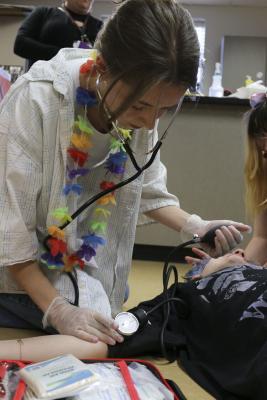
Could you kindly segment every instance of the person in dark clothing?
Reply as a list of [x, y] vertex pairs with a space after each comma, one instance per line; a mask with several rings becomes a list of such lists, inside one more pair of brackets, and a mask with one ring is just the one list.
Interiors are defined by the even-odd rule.
[[14, 53], [22, 57], [27, 59], [26, 66], [26, 70], [30, 68], [32, 64], [38, 60], [48, 60], [55, 56], [61, 48], [70, 47], [76, 47], [89, 48], [93, 47], [94, 42], [98, 33], [102, 26], [102, 21], [92, 16], [90, 12], [93, 4], [93, 0], [66, 0], [61, 7], [36, 7], [32, 12], [25, 20], [19, 29], [15, 40], [14, 49]]
[[[252, 264], [245, 260], [243, 250], [238, 250], [215, 259], [199, 249], [193, 248], [197, 257], [186, 257], [188, 262], [194, 266], [186, 276], [189, 280], [171, 286], [166, 293], [162, 293], [153, 299], [143, 302], [129, 311], [137, 316], [147, 313], [150, 324], [148, 324], [131, 336], [125, 337], [125, 341], [109, 348], [108, 356], [112, 358], [122, 357], [131, 358], [138, 358], [142, 355], [162, 355], [162, 339], [164, 343], [164, 353], [170, 361], [178, 360], [179, 364], [192, 378], [212, 395], [217, 400], [267, 400], [267, 268], [263, 266]], [[165, 300], [166, 296], [178, 298], [180, 302], [171, 302], [170, 312], [163, 336], [162, 331], [166, 316], [164, 312], [164, 307], [159, 305]]]

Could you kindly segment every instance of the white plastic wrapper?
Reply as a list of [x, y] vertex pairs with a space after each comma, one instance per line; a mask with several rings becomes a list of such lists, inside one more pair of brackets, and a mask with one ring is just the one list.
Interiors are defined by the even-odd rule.
[[267, 87], [263, 85], [261, 80], [258, 80], [246, 86], [238, 88], [236, 92], [226, 97], [233, 97], [242, 99], [246, 99], [250, 98], [251, 95], [255, 93], [266, 93], [267, 89]]

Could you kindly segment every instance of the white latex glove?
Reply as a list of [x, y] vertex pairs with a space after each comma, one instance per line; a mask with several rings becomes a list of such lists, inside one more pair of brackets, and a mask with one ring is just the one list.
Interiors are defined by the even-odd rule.
[[199, 215], [192, 214], [187, 220], [181, 230], [182, 241], [188, 240], [193, 237], [194, 234], [198, 234], [201, 238], [211, 229], [215, 228], [217, 226], [222, 226], [216, 230], [215, 243], [215, 248], [213, 248], [204, 243], [201, 243], [201, 246], [208, 252], [210, 256], [217, 257], [229, 252], [239, 244], [243, 239], [243, 235], [239, 232], [251, 232], [251, 227], [248, 225], [230, 220], [215, 220], [209, 221], [203, 220]]
[[117, 325], [113, 319], [106, 317], [95, 311], [88, 308], [81, 308], [71, 305], [64, 297], [55, 297], [46, 311], [43, 320], [43, 324], [44, 328], [50, 325], [52, 326], [61, 334], [74, 336], [86, 341], [94, 343], [98, 342], [99, 340], [109, 345], [113, 345], [117, 342], [123, 342], [123, 337], [116, 331]]

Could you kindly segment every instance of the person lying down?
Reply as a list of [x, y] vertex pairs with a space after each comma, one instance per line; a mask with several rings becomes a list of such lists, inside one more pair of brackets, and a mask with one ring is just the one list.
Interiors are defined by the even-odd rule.
[[[186, 257], [187, 262], [193, 266], [187, 275], [188, 281], [169, 288], [170, 297], [180, 298], [186, 303], [190, 313], [186, 318], [181, 311], [180, 303], [173, 302], [170, 308], [170, 313], [164, 335], [165, 354], [169, 355], [168, 360], [177, 359], [182, 368], [199, 384], [218, 400], [267, 400], [267, 268], [249, 263], [245, 260], [243, 251], [239, 250], [215, 259], [210, 257], [202, 250], [194, 248], [195, 257]], [[109, 349], [109, 357], [131, 357], [141, 354], [160, 355], [162, 349], [161, 332], [164, 321], [163, 306], [149, 315], [150, 324], [131, 337], [125, 338], [124, 342]], [[164, 293], [151, 300], [139, 304], [132, 312], [142, 309], [148, 312], [166, 298]]]
[[[198, 250], [194, 252], [199, 256], [191, 273], [193, 287], [187, 290], [192, 312], [188, 320], [183, 322], [184, 334], [187, 341], [186, 352], [180, 353], [179, 357], [182, 364], [191, 377], [197, 381], [203, 386], [217, 399], [232, 400], [236, 399], [267, 400], [267, 394], [267, 270], [266, 266], [255, 265], [247, 262], [244, 258], [244, 252], [240, 250], [216, 259], [211, 259], [205, 254]], [[187, 262], [195, 262], [189, 258]]]
[[[267, 268], [246, 262], [243, 251], [239, 250], [215, 259], [210, 257], [200, 249], [193, 248], [196, 257], [186, 257], [186, 261], [193, 266], [187, 275], [188, 280], [168, 289], [173, 294], [175, 288], [175, 296], [183, 299], [188, 305], [190, 312], [187, 318], [179, 318], [179, 311], [175, 303], [172, 304], [170, 318], [165, 333], [166, 347], [180, 362], [190, 376], [218, 399], [247, 399], [267, 399]], [[150, 324], [133, 335], [125, 338], [123, 343], [119, 343], [114, 346], [108, 346], [102, 342], [90, 343], [71, 336], [53, 335], [14, 340], [0, 340], [0, 359], [19, 359], [37, 361], [48, 359], [62, 354], [71, 353], [80, 359], [109, 357], [113, 358], [137, 356], [141, 354], [160, 355], [160, 333], [163, 321], [162, 306], [149, 316]], [[163, 293], [155, 298], [140, 304], [131, 311], [141, 308], [147, 311], [164, 299]], [[168, 334], [173, 338], [168, 349]], [[177, 345], [173, 342], [177, 336]]]

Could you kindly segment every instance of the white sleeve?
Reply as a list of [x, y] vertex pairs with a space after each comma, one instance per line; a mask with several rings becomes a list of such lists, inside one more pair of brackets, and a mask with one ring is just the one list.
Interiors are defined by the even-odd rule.
[[15, 84], [1, 104], [0, 111], [0, 265], [5, 266], [36, 259], [38, 251], [38, 243], [36, 235], [36, 205], [37, 199], [41, 186], [42, 174], [41, 163], [42, 157], [40, 153], [41, 143], [41, 122], [40, 113], [34, 101], [31, 100], [29, 85], [20, 80], [19, 84]]

